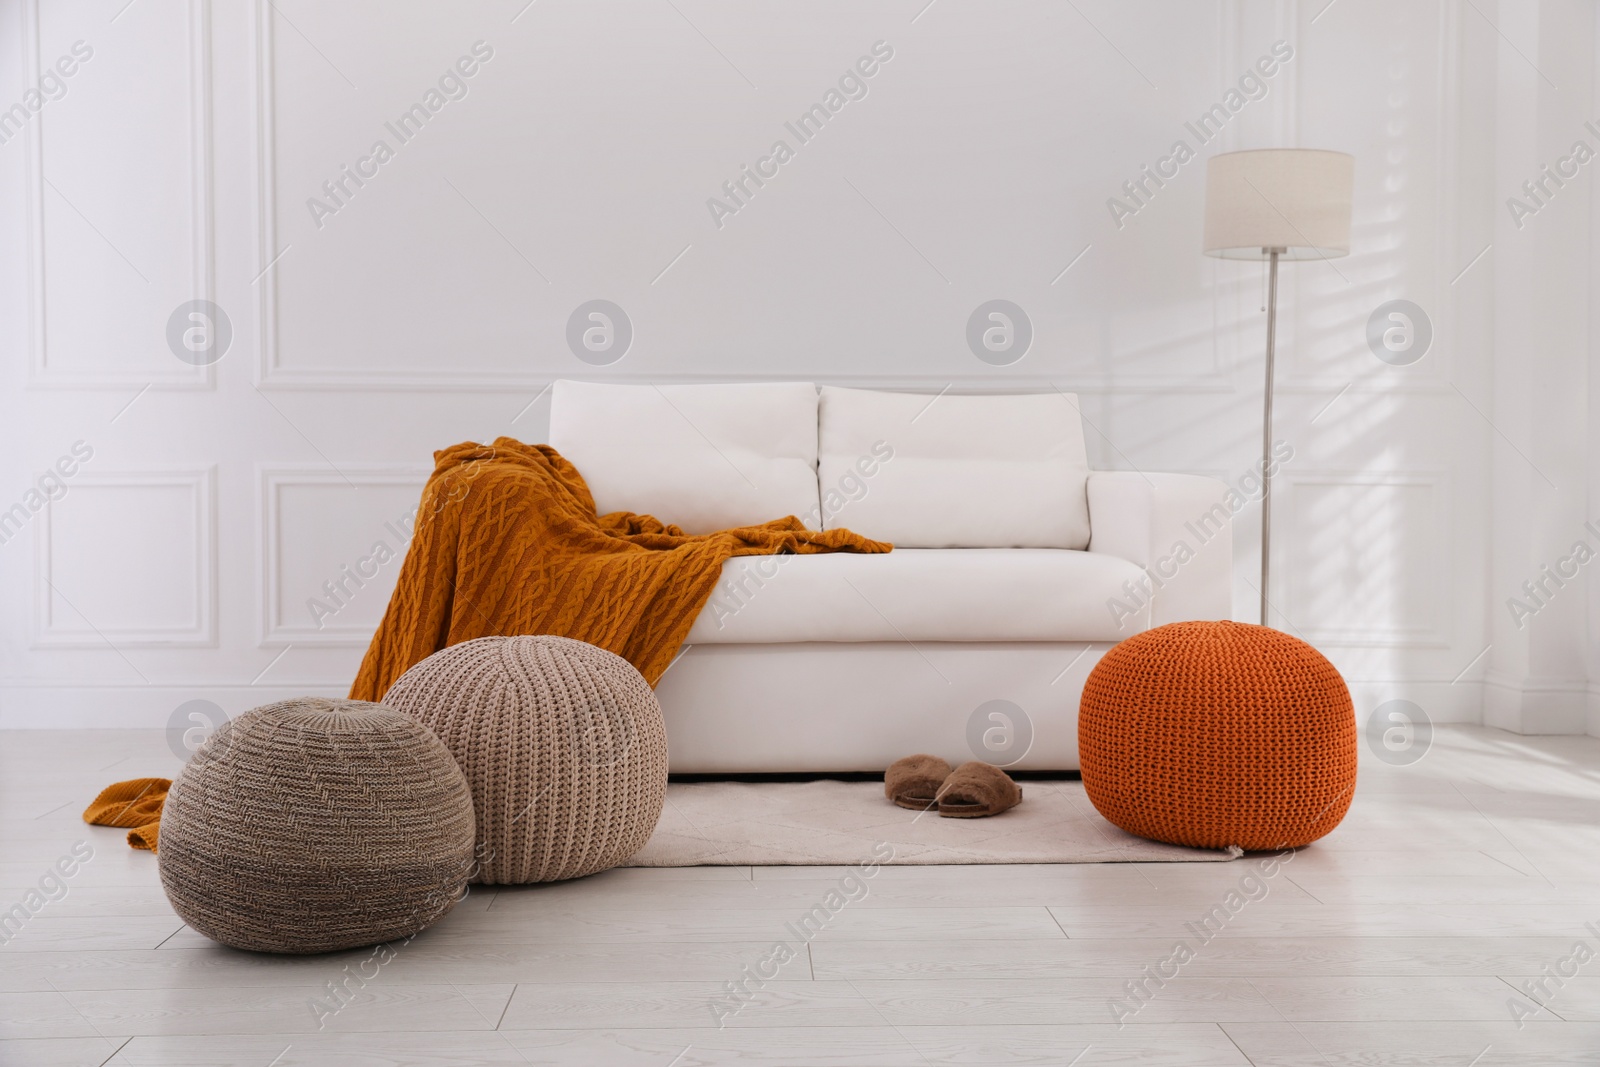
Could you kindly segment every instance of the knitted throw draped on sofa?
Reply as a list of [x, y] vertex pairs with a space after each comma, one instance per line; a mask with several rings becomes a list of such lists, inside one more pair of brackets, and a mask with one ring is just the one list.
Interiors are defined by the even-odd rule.
[[581, 640], [625, 657], [653, 686], [669, 666], [720, 577], [721, 565], [731, 556], [785, 553], [888, 552], [892, 546], [840, 529], [814, 533], [792, 516], [753, 526], [692, 537], [649, 516], [620, 512], [597, 516], [593, 497], [576, 468], [548, 445], [527, 445], [503, 436], [489, 446], [468, 442], [435, 453], [436, 467], [423, 492], [413, 538], [389, 604], [350, 692], [351, 699], [378, 701], [406, 669], [442, 648], [479, 637], [548, 634]]

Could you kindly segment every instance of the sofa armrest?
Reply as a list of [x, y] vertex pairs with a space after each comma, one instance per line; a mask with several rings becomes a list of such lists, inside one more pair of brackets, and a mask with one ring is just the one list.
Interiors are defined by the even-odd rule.
[[1107, 608], [1133, 628], [1147, 601], [1151, 627], [1177, 621], [1230, 618], [1232, 613], [1232, 570], [1231, 517], [1227, 484], [1215, 479], [1184, 474], [1091, 471], [1087, 487], [1091, 534], [1088, 550], [1124, 558], [1145, 570], [1141, 588], [1129, 590], [1122, 606], [1112, 601]]

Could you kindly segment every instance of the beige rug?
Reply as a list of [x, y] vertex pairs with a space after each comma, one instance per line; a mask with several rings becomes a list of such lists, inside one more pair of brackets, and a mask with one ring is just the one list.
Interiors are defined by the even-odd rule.
[[981, 819], [948, 819], [898, 808], [885, 799], [881, 783], [822, 780], [796, 783], [713, 782], [669, 785], [662, 817], [649, 841], [625, 866], [664, 867], [715, 865], [852, 865], [875, 861], [896, 864], [994, 864], [1227, 861], [1233, 853], [1167, 845], [1131, 836], [1111, 825], [1091, 806], [1080, 781], [1022, 782], [1023, 802], [1003, 815]]

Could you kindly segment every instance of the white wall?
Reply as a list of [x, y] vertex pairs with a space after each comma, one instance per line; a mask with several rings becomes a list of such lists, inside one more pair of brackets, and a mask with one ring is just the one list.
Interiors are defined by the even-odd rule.
[[[1570, 154], [1576, 142], [1600, 149], [1594, 92], [1595, 22], [1592, 4], [1506, 3], [1499, 10], [1500, 37], [1492, 43], [1497, 80], [1485, 144], [1492, 145], [1497, 209], [1485, 242], [1491, 242], [1494, 357], [1485, 383], [1495, 435], [1488, 441], [1495, 505], [1488, 520], [1493, 536], [1485, 708], [1486, 723], [1529, 732], [1584, 732], [1595, 704], [1593, 581], [1586, 571], [1574, 582], [1551, 572], [1572, 567], [1575, 546], [1600, 547], [1600, 537], [1585, 525], [1599, 516], [1587, 486], [1597, 470], [1590, 444], [1594, 416], [1590, 324], [1591, 258], [1595, 247], [1594, 185], [1587, 171], [1558, 187], [1540, 173]], [[1537, 200], [1523, 192], [1524, 182], [1543, 179], [1547, 187]], [[1531, 215], [1511, 211], [1512, 198], [1539, 208]]]
[[[1581, 529], [1600, 455], [1586, 431], [1597, 402], [1588, 375], [1589, 175], [1516, 230], [1502, 201], [1576, 137], [1592, 108], [1593, 16], [1578, 3], [1288, 3], [711, 3], [704, 0], [407, 5], [408, 13], [356, 4], [10, 0], [0, 14], [0, 107], [10, 105], [79, 39], [94, 53], [0, 150], [0, 510], [17, 501], [78, 440], [94, 454], [0, 552], [0, 726], [162, 724], [184, 699], [212, 699], [232, 713], [292, 692], [344, 692], [399, 564], [393, 562], [319, 627], [306, 602], [379, 543], [404, 547], [393, 523], [412, 506], [435, 449], [468, 438], [542, 439], [552, 378], [646, 381], [794, 379], [933, 391], [1061, 389], [1081, 393], [1095, 466], [1242, 475], [1259, 450], [1262, 268], [1199, 255], [1205, 155], [1282, 144], [1345, 150], [1358, 158], [1352, 256], [1285, 268], [1277, 431], [1296, 451], [1277, 483], [1274, 598], [1285, 626], [1323, 648], [1350, 680], [1362, 713], [1394, 697], [1415, 700], [1436, 720], [1481, 721], [1532, 730], [1582, 730], [1600, 602], [1581, 592], [1553, 599], [1528, 628], [1509, 627], [1504, 599]], [[1194, 159], [1119, 227], [1106, 201], [1172, 146], [1279, 39], [1295, 53]], [[1412, 367], [1380, 363], [1364, 340], [1372, 309], [1396, 297], [1416, 301], [1433, 320], [1433, 348]], [[995, 297], [1024, 307], [1035, 333], [1026, 357], [1006, 368], [979, 362], [963, 340], [968, 315]], [[232, 325], [231, 348], [213, 367], [180, 363], [165, 339], [173, 309], [195, 298], [216, 300]], [[624, 307], [635, 337], [620, 362], [593, 367], [567, 349], [568, 315], [597, 297]], [[807, 144], [785, 129], [881, 40], [894, 54]], [[493, 53], [407, 144], [385, 129], [481, 40]], [[795, 156], [719, 227], [706, 202], [781, 137]], [[315, 218], [306, 202], [383, 139], [396, 151], [336, 212]], [[1258, 511], [1239, 518], [1236, 617], [1253, 621]]]

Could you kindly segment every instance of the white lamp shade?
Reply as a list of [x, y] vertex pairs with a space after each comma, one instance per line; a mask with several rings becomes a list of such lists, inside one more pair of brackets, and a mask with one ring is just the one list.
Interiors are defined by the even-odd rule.
[[1349, 249], [1354, 159], [1346, 153], [1300, 149], [1271, 149], [1223, 153], [1208, 160], [1203, 251], [1208, 255], [1234, 259], [1258, 259], [1276, 248], [1284, 259], [1316, 259], [1348, 255]]

